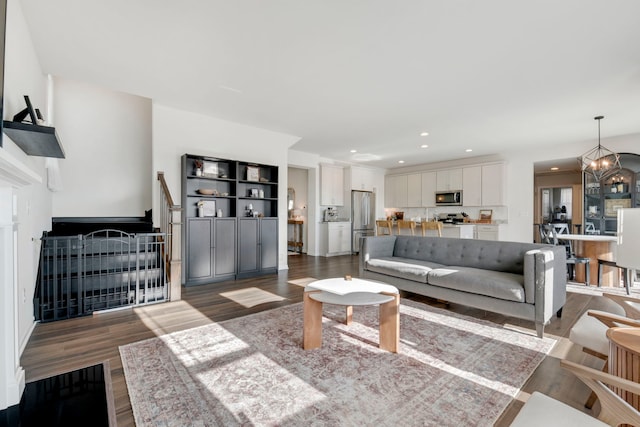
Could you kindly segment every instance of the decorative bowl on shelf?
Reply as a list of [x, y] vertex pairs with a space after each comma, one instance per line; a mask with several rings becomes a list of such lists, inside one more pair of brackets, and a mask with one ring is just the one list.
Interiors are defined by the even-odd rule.
[[200, 189], [196, 189], [197, 193], [204, 195], [217, 195], [218, 193], [219, 192], [215, 189], [210, 189], [202, 188]]

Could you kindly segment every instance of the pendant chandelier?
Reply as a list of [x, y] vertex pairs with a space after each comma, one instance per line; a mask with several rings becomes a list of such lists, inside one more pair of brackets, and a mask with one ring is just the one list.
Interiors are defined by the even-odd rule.
[[600, 120], [604, 118], [604, 116], [596, 116], [594, 119], [598, 121], [598, 145], [578, 158], [582, 172], [590, 174], [598, 181], [605, 179], [621, 170], [622, 168], [620, 162], [619, 155], [602, 146], [600, 142]]

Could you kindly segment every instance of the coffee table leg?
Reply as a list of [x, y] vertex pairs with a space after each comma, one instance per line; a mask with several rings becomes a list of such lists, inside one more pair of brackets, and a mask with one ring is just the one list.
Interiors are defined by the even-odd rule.
[[381, 349], [396, 353], [399, 351], [399, 334], [400, 330], [399, 319], [399, 302], [400, 298], [399, 294], [389, 294], [395, 297], [392, 301], [380, 305], [379, 314], [380, 319], [379, 334], [379, 346]]
[[352, 323], [353, 313], [353, 306], [346, 306], [346, 316], [345, 323], [346, 325], [350, 325]]
[[303, 349], [307, 350], [321, 347], [322, 341], [322, 303], [315, 300], [309, 297], [310, 292], [304, 292], [303, 303], [304, 318], [303, 331]]

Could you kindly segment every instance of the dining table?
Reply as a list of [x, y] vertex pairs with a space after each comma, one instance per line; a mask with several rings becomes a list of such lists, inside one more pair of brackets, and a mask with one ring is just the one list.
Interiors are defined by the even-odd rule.
[[[610, 235], [570, 234], [557, 234], [558, 240], [571, 241], [575, 255], [579, 257], [588, 257], [590, 261], [589, 264], [591, 280], [596, 284], [598, 279], [598, 259], [613, 261], [615, 260], [615, 245], [618, 237]], [[603, 270], [601, 286], [619, 286], [619, 271], [616, 269]], [[576, 269], [576, 276], [575, 281], [585, 283], [585, 272], [581, 269]]]

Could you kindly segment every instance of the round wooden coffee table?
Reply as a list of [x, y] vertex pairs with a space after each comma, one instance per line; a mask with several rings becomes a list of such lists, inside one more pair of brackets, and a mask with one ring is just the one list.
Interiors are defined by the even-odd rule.
[[397, 353], [399, 346], [399, 293], [396, 287], [387, 284], [361, 279], [332, 278], [313, 282], [305, 287], [304, 296], [304, 312], [303, 345], [304, 350], [322, 347], [322, 304], [326, 303], [346, 306], [346, 318], [345, 322], [348, 326], [352, 320], [352, 306], [357, 305], [380, 305], [379, 326], [379, 348], [392, 352]]

